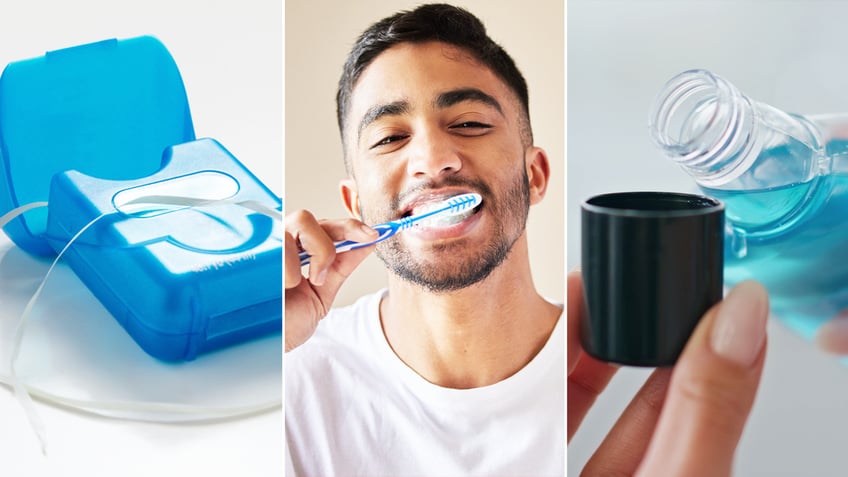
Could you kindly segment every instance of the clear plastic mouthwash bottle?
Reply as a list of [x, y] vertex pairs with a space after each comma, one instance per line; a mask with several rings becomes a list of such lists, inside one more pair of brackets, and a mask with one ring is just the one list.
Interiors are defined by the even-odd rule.
[[803, 335], [811, 339], [820, 325], [848, 306], [848, 114], [809, 116], [788, 113], [750, 99], [721, 77], [704, 70], [690, 70], [675, 76], [662, 89], [651, 112], [650, 129], [655, 143], [690, 174], [705, 194], [724, 201], [726, 206], [725, 281], [729, 286], [751, 277], [763, 283], [769, 291], [773, 313]]

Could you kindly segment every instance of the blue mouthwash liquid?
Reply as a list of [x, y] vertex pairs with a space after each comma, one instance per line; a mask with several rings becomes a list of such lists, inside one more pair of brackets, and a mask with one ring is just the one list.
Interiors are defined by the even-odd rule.
[[[721, 190], [704, 188], [705, 193], [726, 202], [725, 283], [730, 286], [747, 279], [756, 279], [768, 289], [773, 314], [798, 333], [811, 339], [821, 325], [842, 310], [848, 309], [848, 173], [835, 173], [831, 175], [818, 176], [809, 181], [761, 190]], [[836, 169], [846, 170], [838, 162], [848, 148], [848, 142], [840, 141], [828, 145], [828, 155], [833, 158]], [[786, 151], [771, 151], [764, 154], [779, 154]]]
[[731, 286], [748, 278], [763, 283], [769, 292], [772, 314], [805, 337], [812, 339], [822, 324], [848, 308], [848, 113], [807, 116], [790, 113], [751, 99], [723, 78], [708, 71], [695, 69], [682, 72], [667, 82], [658, 95], [651, 113], [649, 123], [654, 142], [668, 157], [681, 165], [707, 194], [723, 201], [726, 207], [725, 283]]

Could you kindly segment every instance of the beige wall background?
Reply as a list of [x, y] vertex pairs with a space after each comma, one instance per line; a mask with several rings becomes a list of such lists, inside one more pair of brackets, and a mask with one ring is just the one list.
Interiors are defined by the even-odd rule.
[[[286, 0], [285, 5], [285, 210], [309, 209], [319, 218], [346, 217], [338, 189], [338, 181], [345, 177], [340, 139], [335, 117], [335, 90], [345, 58], [357, 36], [372, 23], [397, 11], [413, 8], [422, 2], [379, 0], [348, 2], [342, 1]], [[484, 22], [491, 37], [505, 48], [515, 60], [529, 84], [531, 118], [536, 144], [547, 150], [551, 164], [552, 174], [547, 196], [542, 203], [531, 208], [528, 230], [532, 268], [537, 288], [548, 298], [562, 302], [564, 298], [564, 186], [565, 180], [564, 137], [564, 0], [548, 0], [532, 2], [465, 0], [452, 2], [471, 11]], [[352, 303], [358, 297], [386, 285], [385, 270], [378, 257], [371, 255], [354, 273], [339, 292], [335, 306]]]

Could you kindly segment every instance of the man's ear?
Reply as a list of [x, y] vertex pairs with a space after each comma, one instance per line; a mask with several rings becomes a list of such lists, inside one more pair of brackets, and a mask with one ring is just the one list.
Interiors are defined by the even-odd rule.
[[534, 146], [530, 146], [525, 152], [525, 161], [530, 193], [530, 204], [534, 205], [540, 202], [544, 198], [550, 176], [550, 166], [546, 152], [541, 148]]
[[359, 197], [355, 180], [348, 178], [340, 181], [339, 186], [343, 203], [349, 214], [351, 216], [363, 221], [360, 206]]

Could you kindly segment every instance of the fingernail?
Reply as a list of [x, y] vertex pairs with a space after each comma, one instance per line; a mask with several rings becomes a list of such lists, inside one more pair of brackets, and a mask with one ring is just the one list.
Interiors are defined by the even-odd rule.
[[320, 286], [324, 285], [326, 279], [328, 274], [329, 269], [324, 269], [318, 274], [316, 278], [315, 285]]
[[362, 232], [368, 235], [373, 235], [377, 234], [376, 230], [364, 224], [359, 226]]
[[747, 367], [753, 364], [760, 352], [765, 342], [766, 326], [768, 315], [768, 297], [763, 287], [755, 282], [748, 281], [737, 285], [725, 298], [719, 306], [711, 336], [711, 346], [717, 354], [737, 364]]

